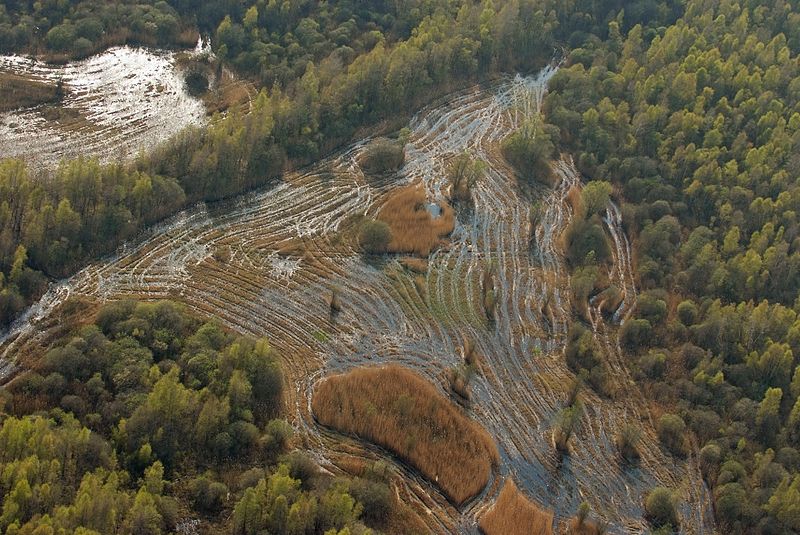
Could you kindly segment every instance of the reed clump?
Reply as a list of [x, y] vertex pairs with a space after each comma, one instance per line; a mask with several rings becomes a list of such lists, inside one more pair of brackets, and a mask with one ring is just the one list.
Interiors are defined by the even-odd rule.
[[386, 448], [417, 469], [427, 478], [438, 485], [451, 502], [458, 506], [479, 493], [486, 485], [499, 457], [494, 441], [482, 427], [468, 417], [454, 404], [439, 393], [433, 385], [412, 371], [395, 365], [377, 368], [362, 368], [326, 378], [316, 387], [312, 401], [312, 411], [321, 424], [346, 433], [350, 433]]
[[377, 216], [379, 220], [388, 224], [391, 232], [391, 240], [388, 245], [388, 251], [395, 253], [414, 254], [421, 257], [428, 257], [433, 250], [442, 245], [444, 238], [453, 231], [455, 223], [454, 211], [448, 204], [441, 201], [438, 204], [442, 214], [435, 218], [427, 208], [428, 201], [424, 190], [418, 186], [410, 186], [398, 190], [391, 194]]
[[479, 520], [479, 526], [482, 532], [487, 535], [553, 535], [553, 512], [542, 509], [520, 492], [513, 480], [508, 479], [504, 485], [495, 503]]

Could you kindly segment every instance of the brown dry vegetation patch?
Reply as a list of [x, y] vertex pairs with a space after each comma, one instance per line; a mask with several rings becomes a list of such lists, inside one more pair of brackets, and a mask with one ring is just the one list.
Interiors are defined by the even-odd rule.
[[508, 479], [495, 503], [479, 520], [479, 526], [482, 532], [488, 535], [553, 535], [553, 512], [541, 509], [521, 492], [520, 492], [513, 480]]
[[581, 188], [577, 186], [574, 186], [569, 189], [566, 196], [566, 199], [572, 210], [575, 217], [583, 217], [584, 212], [585, 210], [582, 197]]
[[411, 257], [408, 257], [400, 259], [400, 264], [404, 267], [415, 273], [420, 274], [426, 274], [428, 270], [428, 262], [427, 260]]
[[257, 91], [251, 82], [236, 78], [233, 74], [223, 71], [222, 79], [214, 89], [205, 93], [202, 98], [209, 115], [231, 109], [247, 109], [247, 105], [251, 99], [255, 97]]
[[566, 532], [570, 535], [600, 535], [605, 532], [594, 522], [587, 520], [580, 521], [578, 518], [573, 518], [566, 522], [567, 528]]
[[392, 235], [392, 239], [388, 247], [388, 252], [414, 254], [425, 258], [435, 249], [443, 243], [443, 239], [453, 231], [455, 222], [454, 210], [449, 205], [443, 202], [439, 203], [443, 213], [438, 217], [434, 218], [426, 207], [428, 201], [424, 190], [418, 186], [411, 186], [394, 191], [381, 209], [377, 217], [389, 225]]
[[32, 107], [40, 104], [53, 102], [58, 99], [56, 84], [25, 76], [4, 72], [0, 72], [0, 107], [0, 113], [24, 107]]
[[345, 374], [328, 377], [317, 386], [312, 401], [312, 410], [320, 423], [343, 432], [354, 434], [388, 449], [415, 467], [430, 480], [436, 483], [454, 504], [460, 504], [479, 493], [487, 484], [493, 467], [498, 463], [497, 448], [488, 433], [436, 390], [434, 386], [412, 371], [395, 365], [385, 367], [356, 369]]

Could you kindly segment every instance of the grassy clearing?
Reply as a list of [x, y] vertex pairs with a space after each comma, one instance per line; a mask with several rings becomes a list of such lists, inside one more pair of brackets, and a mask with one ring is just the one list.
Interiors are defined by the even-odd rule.
[[444, 397], [428, 382], [410, 370], [393, 365], [385, 367], [356, 369], [345, 374], [331, 376], [317, 385], [312, 402], [312, 410], [320, 423], [346, 433], [351, 433], [388, 449], [415, 467], [430, 480], [436, 483], [454, 504], [461, 504], [477, 494], [487, 485], [492, 469], [498, 463], [498, 454], [495, 444], [487, 432], [475, 422], [465, 416], [459, 408]]
[[551, 511], [542, 510], [519, 490], [513, 480], [508, 478], [495, 503], [479, 520], [479, 526], [482, 532], [488, 535], [553, 535], [553, 515]]
[[0, 72], [0, 95], [4, 95], [0, 101], [0, 113], [26, 107], [32, 107], [41, 104], [54, 102], [59, 100], [57, 84], [6, 72]]
[[453, 209], [445, 203], [439, 203], [443, 213], [438, 217], [434, 218], [426, 207], [428, 201], [424, 190], [418, 186], [411, 186], [394, 191], [378, 214], [378, 219], [388, 224], [391, 231], [391, 240], [388, 246], [388, 252], [411, 254], [426, 257], [435, 249], [442, 244], [443, 239], [453, 231], [455, 219]]

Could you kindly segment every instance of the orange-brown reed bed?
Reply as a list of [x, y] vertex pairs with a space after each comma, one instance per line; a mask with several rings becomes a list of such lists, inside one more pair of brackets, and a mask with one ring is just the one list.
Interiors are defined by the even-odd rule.
[[439, 217], [434, 218], [426, 207], [428, 201], [424, 190], [418, 186], [409, 186], [398, 190], [392, 193], [380, 211], [377, 217], [389, 225], [392, 235], [392, 239], [388, 247], [389, 252], [413, 254], [426, 258], [432, 251], [442, 244], [443, 239], [453, 231], [455, 219], [453, 209], [447, 203], [439, 202], [442, 212]]
[[579, 518], [573, 518], [566, 522], [567, 532], [570, 535], [600, 535], [606, 531], [594, 522], [587, 520], [579, 521]]
[[495, 503], [479, 520], [479, 526], [482, 532], [488, 535], [553, 535], [553, 515], [551, 511], [542, 510], [519, 490], [513, 480], [508, 479], [504, 485]]
[[463, 414], [462, 410], [439, 393], [434, 386], [414, 372], [396, 365], [363, 368], [326, 378], [316, 387], [312, 402], [312, 410], [320, 423], [343, 432], [353, 434], [386, 448], [416, 468], [429, 480], [436, 483], [453, 503], [459, 505], [476, 495], [485, 487], [498, 458], [496, 446], [487, 432], [478, 424]]

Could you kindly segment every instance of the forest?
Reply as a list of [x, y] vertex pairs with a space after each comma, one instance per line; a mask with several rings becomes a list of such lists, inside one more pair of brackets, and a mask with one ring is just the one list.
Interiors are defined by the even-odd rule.
[[[608, 40], [572, 50], [571, 65], [554, 76], [545, 106], [547, 120], [558, 128], [554, 143], [574, 153], [582, 173], [594, 181], [613, 184], [611, 194], [623, 200], [623, 221], [635, 240], [638, 282], [642, 290], [634, 315], [620, 330], [620, 340], [649, 397], [669, 410], [657, 423], [661, 438], [678, 456], [698, 451], [703, 473], [714, 493], [717, 517], [726, 531], [736, 533], [782, 533], [800, 529], [798, 516], [800, 395], [798, 296], [800, 269], [797, 212], [800, 136], [800, 13], [794, 4], [783, 2], [714, 3], [688, 2], [682, 18], [657, 35], [648, 37], [646, 29], [636, 24], [623, 34], [623, 17], [610, 22]], [[577, 270], [572, 289], [583, 302], [596, 284], [595, 264], [607, 256], [607, 245], [580, 227], [570, 244], [570, 260]], [[580, 347], [581, 334], [575, 333], [576, 366], [592, 369], [592, 347]], [[582, 227], [599, 223], [588, 207]]]
[[89, 322], [72, 326], [74, 336], [65, 336], [27, 373], [0, 394], [0, 464], [2, 468], [0, 530], [8, 534], [77, 533], [84, 534], [159, 534], [180, 531], [179, 521], [189, 515], [203, 515], [216, 530], [244, 535], [268, 532], [307, 534], [372, 534], [361, 520], [383, 527], [392, 504], [382, 467], [369, 468], [362, 478], [336, 479], [323, 475], [312, 459], [297, 450], [287, 451], [293, 430], [285, 420], [281, 397], [283, 382], [279, 360], [267, 341], [235, 336], [213, 323], [203, 322], [172, 302], [138, 303], [127, 301], [104, 306]]
[[[329, 2], [257, 0], [248, 2], [49, 0], [5, 2], [0, 8], [0, 53], [37, 54], [57, 63], [82, 58], [119, 44], [184, 48], [207, 34], [220, 64], [254, 85], [256, 92], [248, 107], [215, 113], [206, 127], [190, 128], [134, 162], [103, 164], [90, 157], [64, 161], [52, 172], [12, 159], [0, 161], [0, 330], [10, 325], [57, 280], [71, 275], [188, 206], [219, 201], [273, 183], [365, 135], [383, 135], [370, 172], [388, 174], [402, 165], [401, 127], [424, 105], [466, 86], [557, 63], [538, 122], [526, 124], [502, 141], [501, 154], [523, 184], [550, 187], [558, 180], [551, 161], [571, 153], [585, 185], [567, 194], [573, 217], [560, 240], [569, 272], [571, 319], [563, 353], [577, 383], [606, 401], [625, 396], [595, 335], [594, 306], [608, 319], [623, 301], [623, 291], [606, 277], [615, 255], [606, 229], [609, 203], [614, 201], [631, 244], [637, 293], [635, 307], [616, 332], [626, 365], [644, 394], [661, 448], [677, 461], [696, 462], [713, 499], [713, 515], [720, 532], [778, 534], [800, 532], [800, 158], [800, 4], [789, 0], [624, 2], [526, 0]], [[0, 533], [172, 533], [188, 512], [232, 533], [390, 533], [404, 513], [381, 466], [366, 468], [360, 476], [336, 477], [321, 472], [312, 460], [293, 447], [279, 357], [266, 341], [242, 337], [174, 303], [122, 301], [105, 305], [88, 321], [70, 326], [31, 367], [0, 391]], [[401, 243], [404, 232], [416, 239], [420, 229], [403, 227], [402, 217], [433, 218], [423, 210], [407, 215], [389, 201], [361, 230], [360, 246], [371, 255], [407, 253], [426, 258], [473, 195], [470, 188], [486, 171], [466, 153], [448, 170], [454, 193], [436, 232], [421, 250]], [[678, 531], [679, 497], [659, 486], [640, 499], [648, 523], [658, 534]], [[613, 438], [625, 462], [638, 463], [639, 429], [630, 425]], [[573, 423], [584, 406], [575, 399], [560, 415], [561, 453], [568, 456]], [[496, 305], [493, 270], [480, 273], [483, 305], [491, 323]], [[351, 423], [335, 425], [393, 450], [387, 439]], [[423, 205], [424, 193], [411, 189], [394, 194], [398, 205]], [[450, 388], [464, 390], [468, 369], [453, 372]], [[512, 481], [501, 493], [504, 503], [519, 499]], [[496, 512], [481, 523], [504, 525]], [[342, 306], [330, 299], [331, 315]]]

